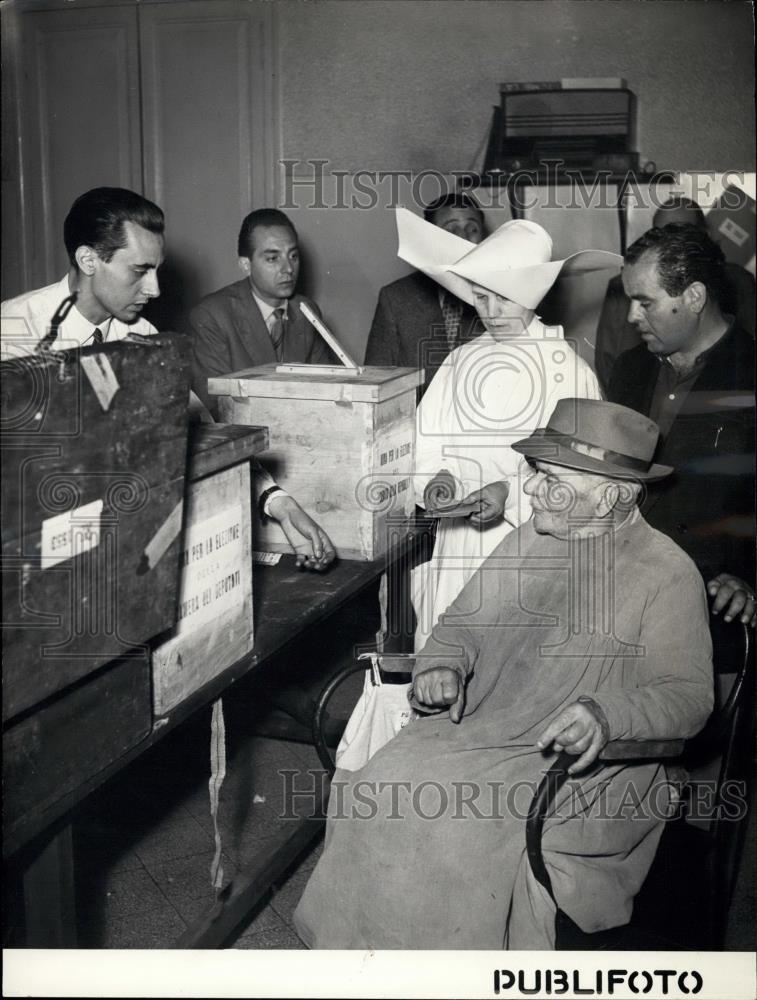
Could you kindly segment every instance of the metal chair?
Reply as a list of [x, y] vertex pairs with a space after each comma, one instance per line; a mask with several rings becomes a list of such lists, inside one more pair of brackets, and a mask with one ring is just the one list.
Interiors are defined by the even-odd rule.
[[[619, 762], [678, 764], [687, 770], [720, 759], [710, 822], [707, 829], [692, 827], [682, 816], [668, 822], [652, 871], [635, 904], [635, 919], [644, 893], [643, 917], [660, 911], [648, 886], [656, 879], [661, 882], [668, 900], [663, 934], [672, 934], [669, 922], [686, 909], [677, 893], [670, 893], [671, 874], [695, 857], [687, 882], [701, 892], [691, 916], [702, 940], [688, 943], [690, 947], [722, 949], [728, 912], [740, 856], [745, 826], [745, 813], [729, 821], [729, 811], [734, 802], [728, 797], [738, 781], [746, 789], [752, 762], [754, 725], [754, 653], [751, 633], [746, 625], [725, 624], [718, 617], [712, 620], [715, 676], [735, 674], [728, 694], [712, 714], [704, 729], [693, 739], [661, 741], [610, 741], [600, 754], [596, 767]], [[568, 779], [568, 767], [577, 759], [563, 751], [545, 774], [531, 802], [526, 825], [526, 848], [532, 872], [556, 904], [557, 947], [584, 950], [623, 947], [624, 938], [632, 939], [627, 947], [639, 947], [627, 930], [631, 925], [591, 934], [584, 932], [557, 906], [542, 851], [542, 833], [559, 792]]]
[[[335, 769], [334, 755], [325, 734], [326, 716], [327, 707], [335, 692], [348, 677], [357, 672], [365, 672], [368, 666], [365, 660], [358, 660], [347, 665], [335, 673], [321, 690], [316, 702], [312, 718], [312, 740], [319, 758], [325, 770], [332, 776]], [[413, 655], [395, 654], [378, 654], [380, 667], [383, 673], [398, 675], [409, 674], [415, 659]]]

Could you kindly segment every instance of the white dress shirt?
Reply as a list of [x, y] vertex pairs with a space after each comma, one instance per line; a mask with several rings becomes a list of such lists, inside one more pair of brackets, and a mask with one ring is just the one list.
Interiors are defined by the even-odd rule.
[[[57, 283], [25, 293], [12, 299], [7, 300], [0, 305], [0, 360], [33, 354], [38, 343], [48, 334], [53, 316], [60, 305], [71, 293], [67, 274]], [[150, 335], [157, 333], [156, 328], [142, 317], [129, 325], [112, 316], [98, 324], [94, 324], [85, 318], [74, 305], [60, 325], [57, 337], [51, 346], [51, 350], [65, 350], [84, 346], [93, 342], [94, 332], [98, 328], [106, 342], [124, 339], [131, 333]]]

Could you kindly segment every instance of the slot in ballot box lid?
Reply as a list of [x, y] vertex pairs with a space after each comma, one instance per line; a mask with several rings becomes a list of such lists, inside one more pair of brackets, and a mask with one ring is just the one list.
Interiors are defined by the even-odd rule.
[[345, 368], [331, 376], [320, 371], [309, 373], [306, 366], [296, 373], [277, 371], [277, 363], [271, 363], [208, 379], [208, 390], [211, 395], [272, 398], [285, 396], [289, 398], [349, 402], [379, 403], [397, 396], [420, 385], [423, 379], [423, 369], [369, 366], [358, 369]]
[[187, 475], [188, 482], [193, 482], [220, 470], [247, 460], [269, 448], [268, 427], [227, 424], [197, 424], [190, 427]]

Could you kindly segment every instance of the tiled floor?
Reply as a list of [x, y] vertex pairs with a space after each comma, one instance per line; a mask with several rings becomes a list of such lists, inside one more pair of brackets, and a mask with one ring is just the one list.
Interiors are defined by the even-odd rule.
[[[128, 788], [121, 782], [91, 801], [76, 827], [80, 947], [141, 948], [166, 947], [215, 903], [210, 874], [214, 851], [213, 822], [209, 812], [207, 777], [191, 783], [186, 778], [197, 769], [183, 760], [180, 770], [138, 767], [130, 772]], [[221, 793], [219, 825], [222, 837], [224, 881], [228, 881], [292, 826], [292, 820], [283, 819], [285, 786], [279, 768], [298, 773], [298, 782], [308, 779], [307, 768], [321, 769], [311, 747], [264, 739], [252, 739], [228, 761], [228, 774]], [[235, 946], [246, 948], [302, 948], [291, 927], [292, 912], [321, 848], [318, 844], [272, 894], [242, 932]]]
[[[200, 746], [202, 724], [198, 722], [194, 750], [166, 744], [157, 762], [138, 765], [125, 780], [91, 801], [78, 827], [81, 947], [132, 948], [167, 947], [215, 901], [209, 874], [214, 851], [213, 824], [209, 813], [207, 781], [196, 778], [203, 764]], [[285, 783], [279, 771], [297, 772], [297, 788], [321, 767], [312, 748], [301, 744], [255, 737], [232, 749], [221, 800], [224, 875], [227, 879], [291, 828], [291, 820], [283, 819]], [[292, 925], [292, 914], [323, 847], [320, 840], [277, 884], [230, 946], [240, 949], [303, 949]], [[727, 942], [728, 950], [753, 950], [757, 912], [757, 812], [752, 812], [745, 840], [745, 851], [732, 907]], [[639, 938], [638, 948], [676, 948], [681, 944]]]
[[[173, 733], [88, 801], [80, 811], [75, 828], [79, 945], [84, 948], [166, 948], [215, 903], [210, 873], [214, 852], [214, 826], [209, 807], [210, 713], [208, 709]], [[307, 810], [308, 798], [301, 796], [287, 812], [287, 789], [315, 790], [323, 779], [323, 769], [312, 746], [249, 735], [258, 721], [270, 717], [270, 708], [262, 708], [262, 687], [240, 683], [224, 701], [228, 769], [220, 796], [219, 817], [225, 883], [293, 829], [296, 821], [291, 814]], [[236, 938], [234, 948], [303, 948], [292, 927], [292, 913], [321, 849], [320, 840], [271, 892]], [[354, 643], [372, 639], [372, 620], [367, 631], [351, 622], [337, 637], [319, 638], [304, 649], [288, 651], [286, 667], [290, 673], [292, 658], [301, 655], [313, 660], [315, 647], [330, 671], [353, 656]], [[360, 691], [362, 675], [356, 674], [336, 695], [329, 711], [346, 718]], [[325, 679], [316, 672], [311, 687], [317, 691]]]

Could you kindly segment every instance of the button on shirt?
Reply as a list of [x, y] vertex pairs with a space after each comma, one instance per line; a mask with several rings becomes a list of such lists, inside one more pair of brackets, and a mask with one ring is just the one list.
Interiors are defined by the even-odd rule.
[[[37, 345], [49, 332], [52, 317], [61, 304], [70, 294], [68, 275], [56, 283], [24, 294], [3, 302], [0, 308], [0, 358], [5, 359], [33, 354]], [[150, 335], [157, 333], [156, 328], [146, 320], [141, 318], [132, 323], [126, 324], [113, 316], [95, 325], [85, 318], [74, 305], [60, 324], [57, 337], [51, 346], [51, 350], [66, 350], [95, 343], [95, 330], [99, 329], [105, 342], [123, 339], [131, 333]]]
[[681, 411], [696, 381], [707, 363], [708, 355], [720, 341], [697, 356], [693, 369], [682, 377], [666, 358], [660, 358], [659, 372], [652, 399], [649, 417], [658, 425], [662, 438], [666, 437], [676, 418]]

